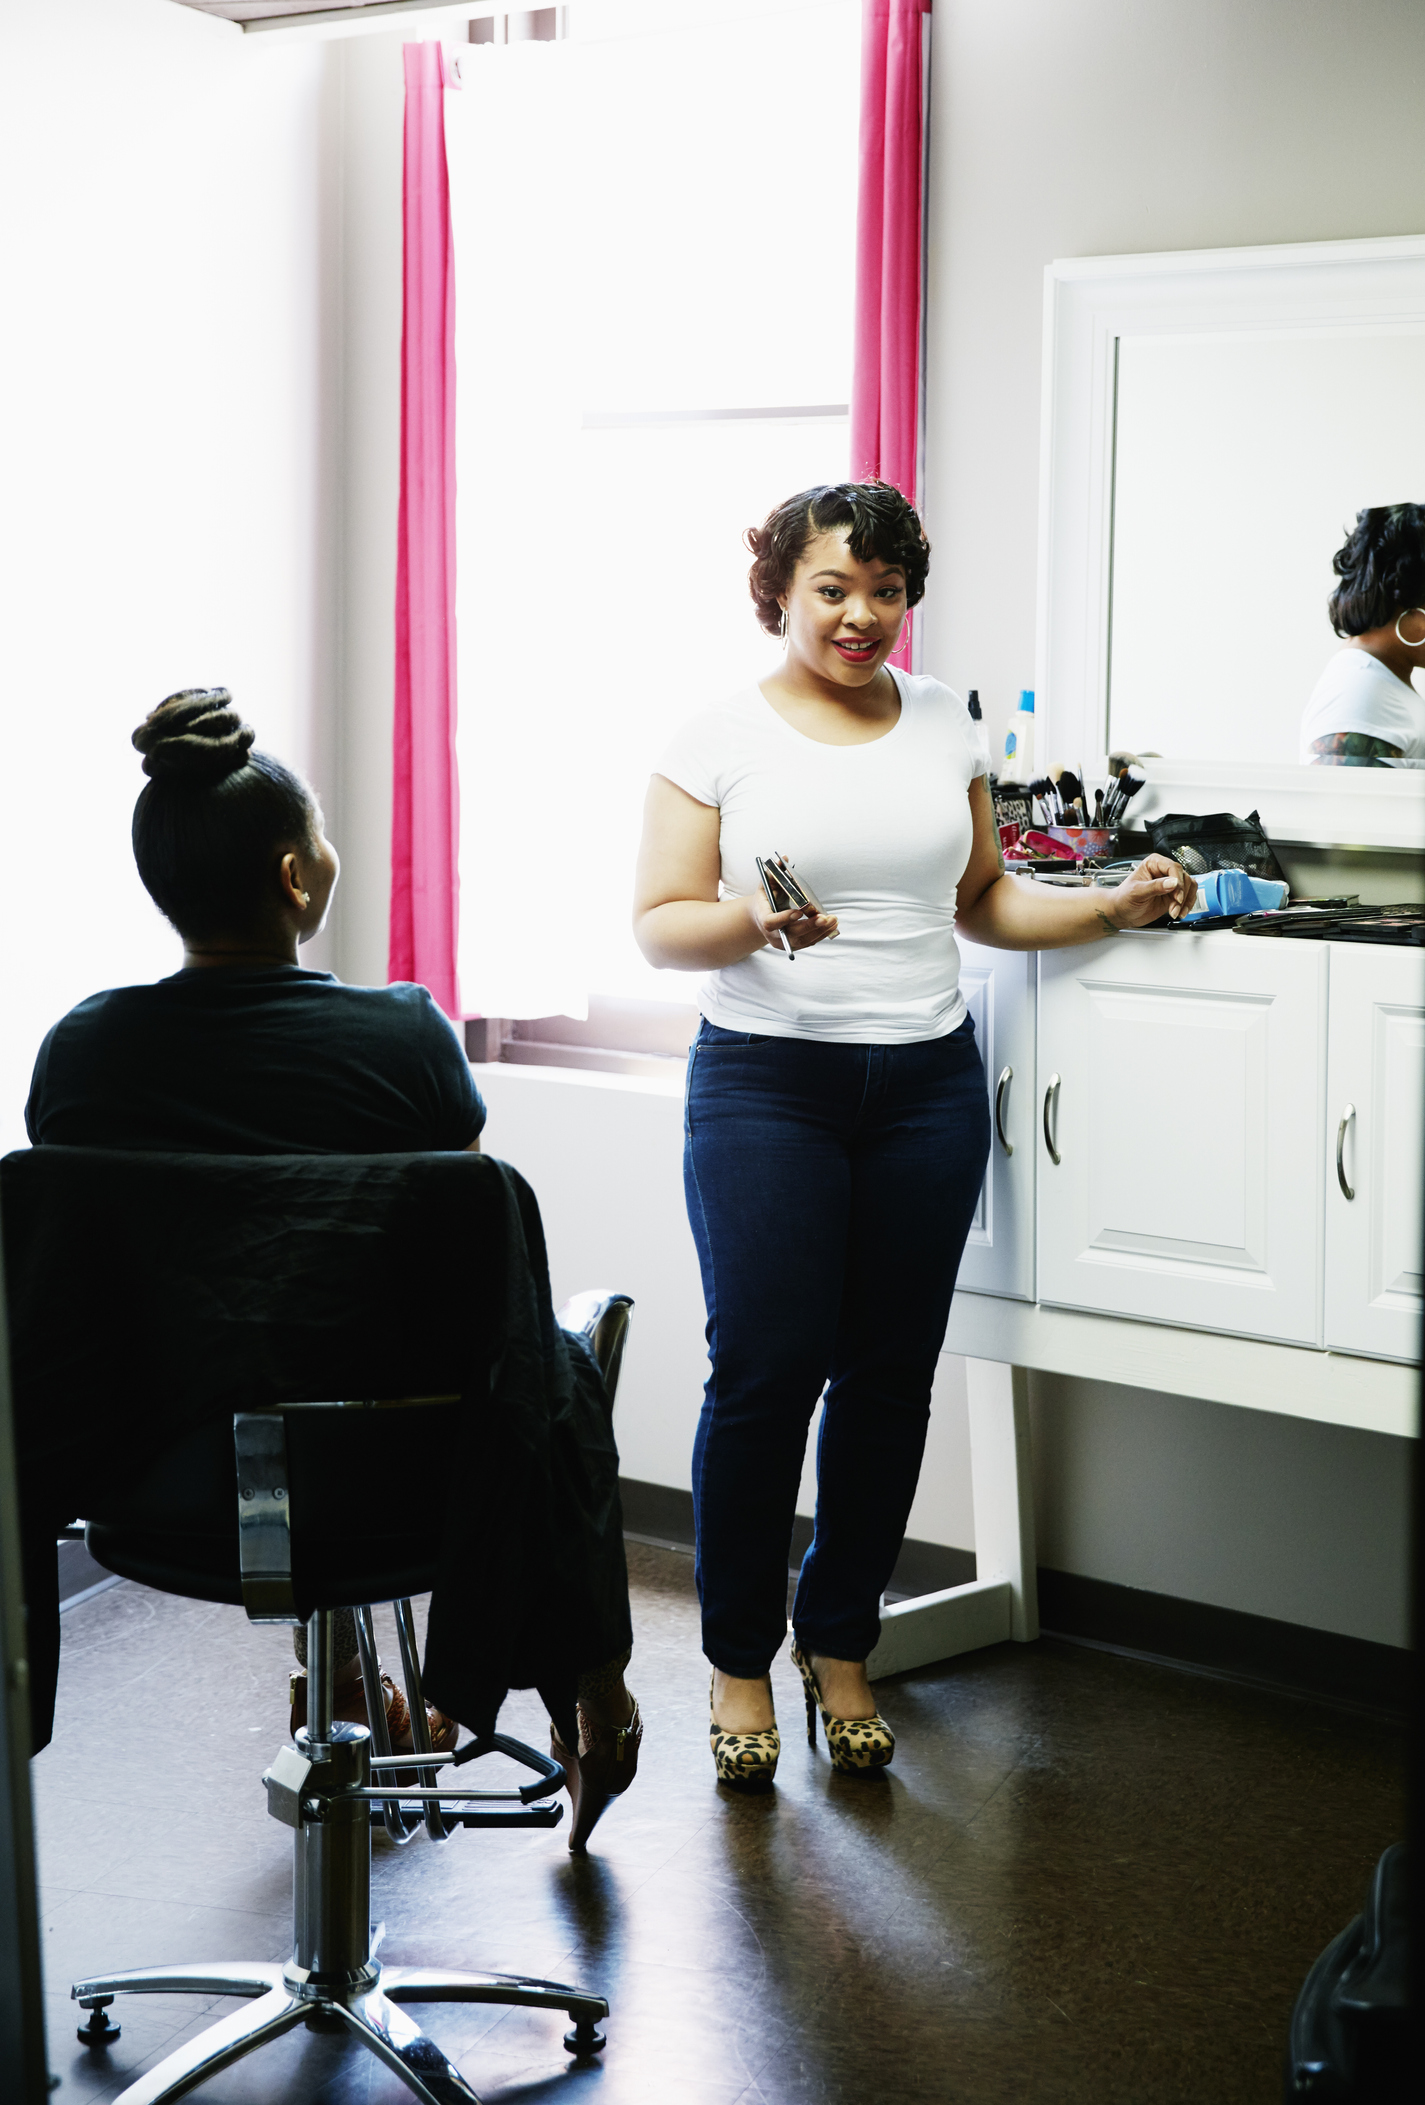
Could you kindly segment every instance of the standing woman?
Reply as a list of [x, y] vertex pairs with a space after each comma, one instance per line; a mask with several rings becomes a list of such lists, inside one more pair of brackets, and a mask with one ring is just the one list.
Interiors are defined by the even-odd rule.
[[[862, 1771], [887, 1764], [895, 1747], [864, 1672], [917, 1484], [935, 1366], [990, 1144], [985, 1076], [958, 981], [957, 920], [974, 941], [1019, 950], [1085, 943], [1190, 907], [1195, 887], [1176, 864], [1151, 856], [1118, 891], [1051, 892], [1005, 876], [988, 792], [984, 740], [959, 697], [939, 682], [890, 669], [907, 611], [923, 597], [930, 552], [916, 511], [894, 487], [872, 482], [811, 489], [790, 498], [749, 534], [752, 597], [762, 626], [786, 642], [782, 670], [686, 724], [663, 756], [648, 791], [634, 914], [639, 947], [655, 966], [704, 972], [687, 1088], [685, 1186], [706, 1296], [711, 1367], [694, 1450], [693, 1479], [704, 1650], [713, 1667], [711, 1741], [719, 1780], [752, 1789], [769, 1785], [780, 1753], [768, 1669], [783, 1640], [790, 1537], [809, 1421], [824, 1388], [815, 1533], [796, 1587], [793, 1658], [806, 1684], [810, 1736], [818, 1707], [835, 1767]], [[754, 858], [784, 852], [826, 908], [772, 912]]]

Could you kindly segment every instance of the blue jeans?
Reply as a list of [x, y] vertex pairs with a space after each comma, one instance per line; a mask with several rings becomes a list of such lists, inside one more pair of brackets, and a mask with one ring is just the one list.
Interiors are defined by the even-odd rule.
[[903, 1539], [924, 1448], [932, 1382], [959, 1264], [982, 1184], [990, 1137], [984, 1072], [970, 1022], [936, 1040], [879, 1046], [735, 1034], [703, 1021], [689, 1057], [684, 1188], [703, 1275], [711, 1366], [694, 1449], [693, 1482], [704, 1653], [719, 1670], [748, 1679], [765, 1673], [785, 1636], [788, 1559], [808, 1424], [825, 1387], [814, 1541], [801, 1567], [792, 1623], [803, 1651], [858, 1661], [868, 1656], [879, 1637], [879, 1605]]

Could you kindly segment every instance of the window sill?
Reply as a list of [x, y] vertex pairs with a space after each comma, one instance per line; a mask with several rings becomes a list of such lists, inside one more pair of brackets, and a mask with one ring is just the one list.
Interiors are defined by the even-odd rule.
[[699, 1026], [698, 1009], [691, 1004], [590, 995], [586, 1018], [561, 1015], [513, 1021], [485, 1016], [468, 1019], [465, 1026], [466, 1048], [474, 1065], [505, 1064], [589, 1071], [657, 1079], [671, 1076], [681, 1091], [688, 1053]]
[[[658, 1063], [672, 1070], [666, 1074], [606, 1070], [503, 1060], [489, 1063], [471, 1062], [476, 1085], [485, 1096], [509, 1086], [558, 1087], [660, 1097], [681, 1101], [684, 1088], [684, 1063], [670, 1061]], [[610, 1059], [630, 1059], [638, 1056], [611, 1054]]]
[[686, 1055], [673, 1056], [550, 1041], [521, 1039], [506, 1041], [497, 1064], [533, 1066], [655, 1077], [673, 1075], [680, 1087], [686, 1068]]

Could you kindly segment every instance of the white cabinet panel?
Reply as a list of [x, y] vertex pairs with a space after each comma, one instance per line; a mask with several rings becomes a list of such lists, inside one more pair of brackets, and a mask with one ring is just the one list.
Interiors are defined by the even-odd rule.
[[1326, 1137], [1326, 1343], [1331, 1349], [1413, 1361], [1419, 1354], [1422, 1299], [1422, 1163], [1425, 1159], [1425, 956], [1413, 949], [1334, 943], [1330, 948], [1330, 1008]]
[[[987, 1078], [992, 1125], [991, 1151], [978, 1206], [959, 1272], [958, 1285], [965, 1290], [1031, 1300], [1034, 1296], [1035, 1096], [1035, 1025], [1036, 975], [1034, 954], [981, 948], [957, 938], [961, 954], [961, 986], [974, 1023]], [[1000, 1115], [995, 1125], [996, 1098]]]
[[1243, 938], [1226, 931], [1198, 935], [1137, 933], [1090, 947], [1040, 957], [1037, 1152], [1039, 1156], [1038, 1288], [1040, 1300], [1149, 1320], [1308, 1344], [1321, 1343], [1322, 1176], [1318, 1139], [1324, 1105], [1326, 947]]

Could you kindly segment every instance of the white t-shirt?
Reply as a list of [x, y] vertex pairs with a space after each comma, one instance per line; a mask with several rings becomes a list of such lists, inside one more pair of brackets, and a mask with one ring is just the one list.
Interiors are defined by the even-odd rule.
[[866, 744], [826, 745], [797, 732], [755, 686], [686, 722], [661, 757], [656, 771], [720, 814], [722, 896], [744, 896], [761, 890], [754, 857], [783, 853], [840, 925], [839, 935], [788, 958], [779, 945], [704, 976], [699, 989], [700, 1008], [710, 1022], [728, 1029], [784, 1037], [858, 1043], [913, 1042], [942, 1036], [959, 1027], [967, 1010], [958, 986], [959, 956], [953, 933], [957, 888], [973, 837], [967, 787], [988, 765], [984, 735], [959, 696], [933, 678], [893, 672], [903, 700], [900, 717], [890, 732]]
[[1299, 760], [1310, 765], [1317, 757], [1310, 751], [1314, 740], [1346, 732], [1363, 733], [1396, 747], [1406, 759], [1425, 759], [1425, 696], [1395, 675], [1385, 664], [1364, 649], [1348, 647], [1337, 652], [1329, 661], [1308, 702], [1302, 722]]

